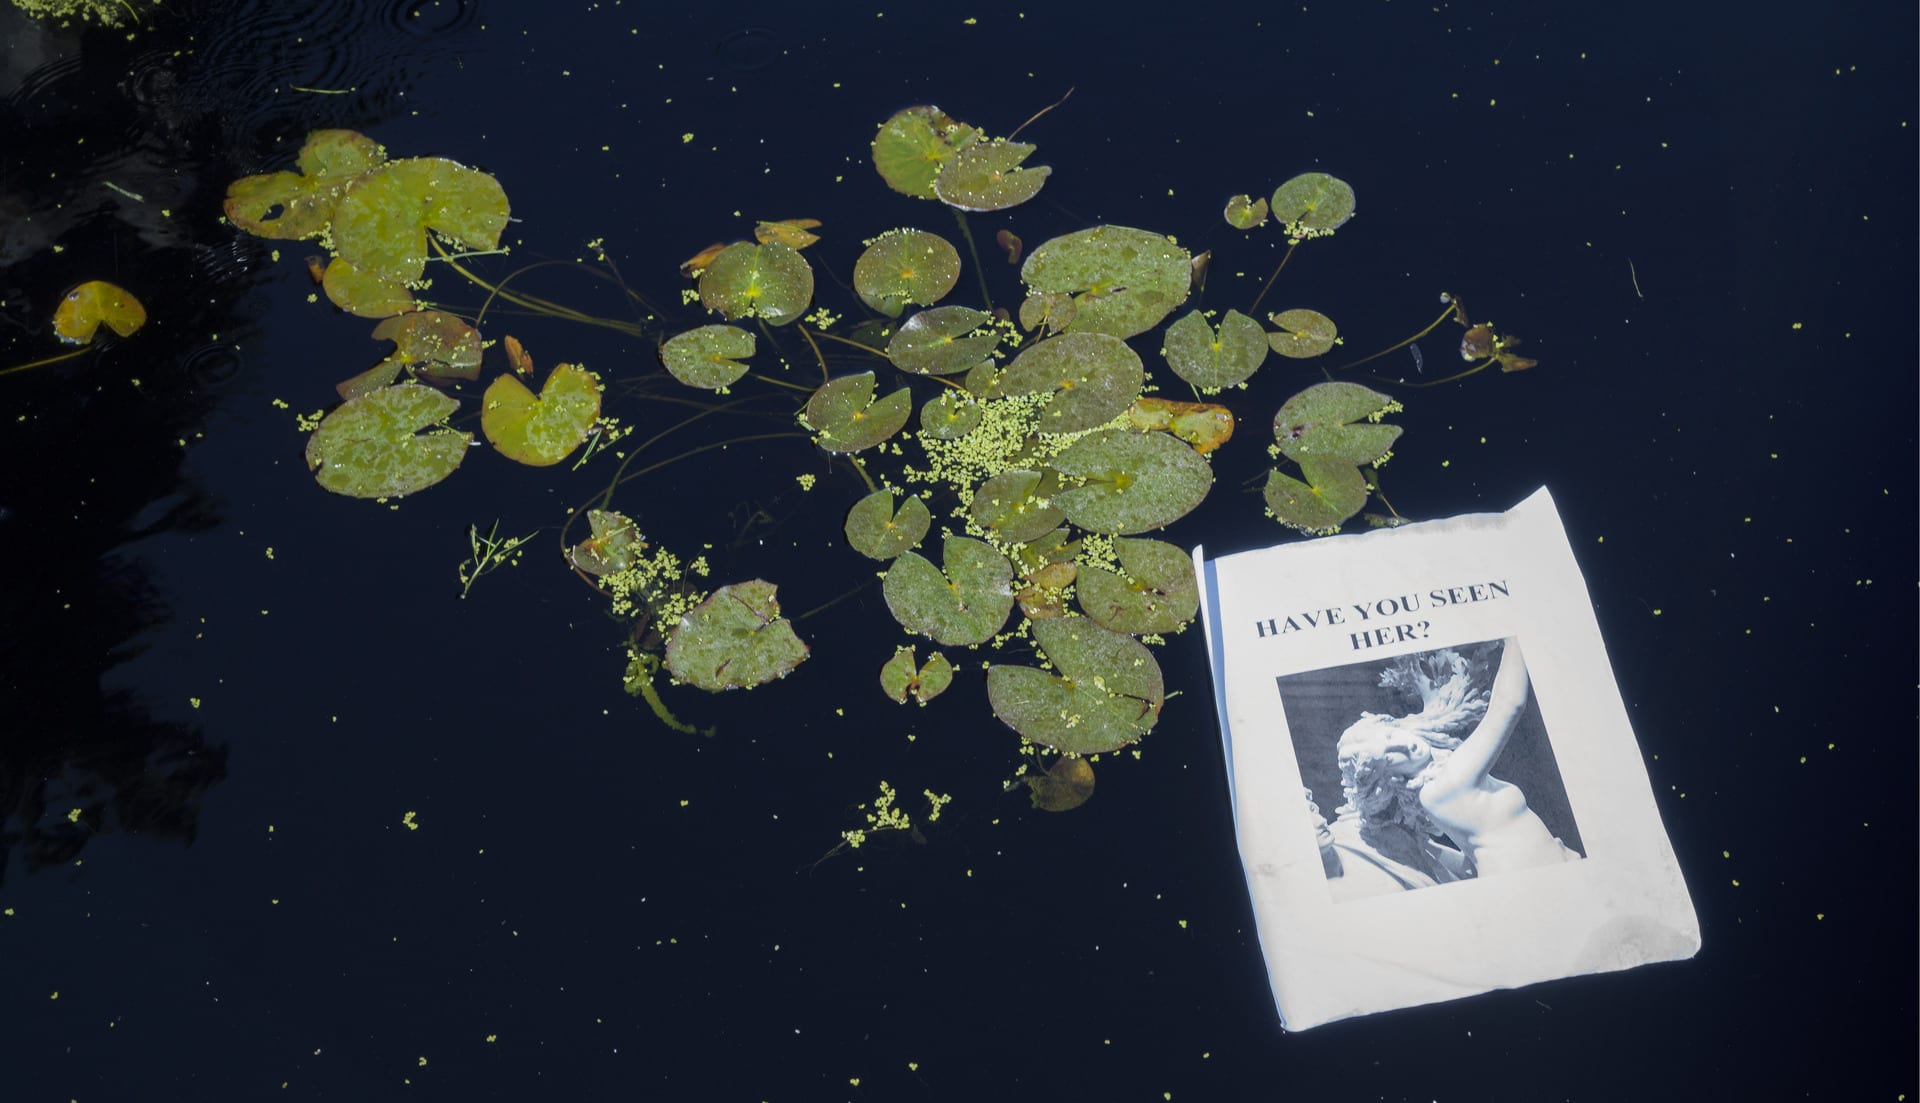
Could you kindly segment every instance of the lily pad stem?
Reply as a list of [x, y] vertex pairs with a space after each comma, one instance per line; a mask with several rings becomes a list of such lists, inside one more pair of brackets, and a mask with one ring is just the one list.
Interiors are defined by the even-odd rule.
[[991, 313], [994, 309], [977, 248], [965, 212], [957, 208], [951, 208], [958, 223], [960, 231], [967, 245], [973, 264], [973, 269], [979, 281], [986, 312]]
[[1266, 282], [1261, 291], [1247, 310], [1250, 315], [1256, 311], [1264, 297], [1288, 262], [1302, 239], [1291, 239], [1287, 251]]
[[[1428, 334], [1452, 316], [1458, 308], [1457, 302], [1450, 302], [1445, 311], [1424, 329], [1396, 344], [1361, 359], [1340, 366], [1333, 371], [1343, 371], [1374, 360], [1412, 344]], [[1410, 384], [1417, 386], [1423, 386], [1428, 384]], [[1460, 378], [1456, 376], [1449, 378]]]

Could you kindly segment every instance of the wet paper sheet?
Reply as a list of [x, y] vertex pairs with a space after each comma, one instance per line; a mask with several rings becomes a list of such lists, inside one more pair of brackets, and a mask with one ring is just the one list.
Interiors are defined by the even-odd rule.
[[1209, 558], [1194, 550], [1237, 837], [1272, 990], [1287, 1030], [1542, 981], [1691, 957], [1701, 944], [1695, 912], [1661, 820], [1576, 561], [1551, 497], [1543, 488], [1505, 514], [1480, 514]]

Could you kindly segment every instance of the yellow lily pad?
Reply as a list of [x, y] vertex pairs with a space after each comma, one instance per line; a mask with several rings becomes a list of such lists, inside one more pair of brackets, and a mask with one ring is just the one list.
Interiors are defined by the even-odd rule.
[[505, 457], [530, 466], [550, 466], [561, 461], [583, 442], [600, 412], [601, 387], [591, 374], [574, 365], [560, 364], [551, 372], [537, 399], [515, 375], [503, 375], [492, 381], [483, 398], [482, 431]]
[[146, 323], [146, 310], [137, 297], [114, 284], [96, 280], [80, 284], [66, 294], [56, 309], [53, 321], [54, 332], [63, 342], [79, 345], [90, 344], [103, 323], [121, 337], [130, 336]]

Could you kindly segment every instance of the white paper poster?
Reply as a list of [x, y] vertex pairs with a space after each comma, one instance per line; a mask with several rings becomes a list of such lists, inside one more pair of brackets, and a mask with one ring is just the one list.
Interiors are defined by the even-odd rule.
[[1272, 989], [1286, 1029], [1553, 979], [1689, 957], [1700, 947], [1697, 919], [1659, 815], [1577, 564], [1550, 496], [1543, 488], [1512, 510], [1288, 544], [1214, 559], [1194, 551], [1239, 845]]

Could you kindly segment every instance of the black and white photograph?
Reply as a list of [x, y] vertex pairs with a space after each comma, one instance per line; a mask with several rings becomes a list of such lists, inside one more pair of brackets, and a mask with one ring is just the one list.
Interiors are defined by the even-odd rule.
[[1483, 877], [1501, 876], [1584, 858], [1584, 850], [1517, 640], [1475, 643], [1290, 675], [1276, 679], [1297, 756], [1312, 829], [1330, 890], [1341, 901], [1417, 889]]

